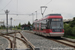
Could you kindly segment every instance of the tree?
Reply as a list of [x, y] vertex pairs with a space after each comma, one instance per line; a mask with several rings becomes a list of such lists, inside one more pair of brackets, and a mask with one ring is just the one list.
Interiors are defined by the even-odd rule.
[[73, 27], [72, 30], [72, 36], [75, 36], [75, 27]]
[[17, 28], [20, 29], [21, 28], [21, 24], [20, 22]]
[[73, 21], [75, 21], [75, 17], [74, 16]]
[[31, 25], [30, 21], [28, 21], [28, 25]]
[[69, 36], [68, 35], [70, 36], [72, 32], [72, 29], [69, 24], [64, 24], [64, 28], [65, 36]]
[[70, 25], [70, 27], [74, 27], [75, 25], [75, 17], [72, 19], [74, 20], [69, 23]]
[[64, 26], [64, 30], [65, 36], [75, 36], [75, 18], [74, 16], [73, 21], [71, 21], [71, 22], [67, 24], [65, 22]]
[[1, 29], [5, 29], [5, 25], [1, 25], [0, 28]]
[[21, 23], [19, 23], [19, 27], [21, 27]]

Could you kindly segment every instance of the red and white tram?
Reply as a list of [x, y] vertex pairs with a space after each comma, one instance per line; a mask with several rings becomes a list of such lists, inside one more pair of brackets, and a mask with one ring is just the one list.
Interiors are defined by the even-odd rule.
[[46, 36], [56, 37], [60, 37], [64, 35], [63, 22], [63, 16], [62, 18], [61, 14], [50, 14], [46, 16], [44, 16], [46, 17], [39, 20], [34, 21], [33, 24], [33, 29], [34, 33]]

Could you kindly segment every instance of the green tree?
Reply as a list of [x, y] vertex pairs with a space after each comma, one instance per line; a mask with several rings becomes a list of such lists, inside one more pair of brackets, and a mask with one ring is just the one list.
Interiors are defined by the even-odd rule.
[[75, 25], [75, 17], [72, 19], [74, 20], [69, 23], [70, 25], [70, 27], [74, 27]]
[[1, 25], [3, 26], [0, 26], [0, 29], [5, 29], [5, 25]]
[[73, 27], [72, 30], [72, 36], [75, 36], [75, 27]]
[[21, 27], [21, 23], [19, 23], [18, 28], [19, 30]]
[[28, 25], [31, 25], [30, 21], [28, 21]]
[[75, 17], [74, 16], [73, 21], [75, 21]]
[[19, 27], [21, 27], [21, 23], [19, 23]]
[[67, 36], [70, 35], [68, 36], [72, 35], [71, 32], [72, 34], [72, 29], [69, 24], [64, 24], [64, 28], [65, 36]]

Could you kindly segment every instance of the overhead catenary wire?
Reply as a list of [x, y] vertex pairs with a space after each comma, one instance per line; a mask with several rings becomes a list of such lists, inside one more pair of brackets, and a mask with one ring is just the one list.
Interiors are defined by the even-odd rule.
[[[51, 0], [45, 4], [46, 6], [53, 1]], [[41, 10], [40, 9], [40, 8], [36, 10], [37, 11]], [[33, 13], [34, 13], [34, 12], [33, 11]]]
[[47, 5], [53, 1], [51, 0], [49, 2], [44, 5]]
[[[53, 1], [51, 0], [44, 5], [46, 6]], [[41, 9], [40, 8], [36, 10], [37, 12], [38, 15], [38, 11]], [[45, 9], [43, 13], [45, 12], [46, 8]], [[35, 13], [34, 11], [33, 13]], [[36, 18], [37, 20], [37, 17]]]
[[8, 2], [9, 3], [5, 5], [0, 11], [0, 12], [4, 10], [11, 2], [13, 0], [11, 0]]
[[[45, 4], [46, 6], [53, 1], [51, 0]], [[36, 10], [37, 11], [41, 10], [40, 9], [40, 8]]]
[[[51, 0], [45, 4], [46, 6], [53, 1]], [[37, 11], [40, 10], [39, 8]]]
[[18, 0], [17, 1], [17, 14], [18, 12]]
[[[1, 10], [0, 11], [0, 12], [6, 8], [11, 2], [13, 0], [10, 0], [8, 4]], [[18, 12], [18, 0], [17, 1], [17, 8], [16, 6], [17, 11], [17, 15], [19, 15]], [[51, 3], [52, 0], [51, 0], [44, 5], [49, 5], [47, 4]], [[40, 8], [36, 10], [37, 12], [38, 14], [38, 12], [40, 9]], [[32, 15], [30, 14], [28, 14], [28, 15]], [[34, 11], [33, 13], [35, 13]], [[24, 15], [25, 15], [25, 14], [24, 13]], [[26, 15], [27, 15], [27, 14], [26, 14]]]

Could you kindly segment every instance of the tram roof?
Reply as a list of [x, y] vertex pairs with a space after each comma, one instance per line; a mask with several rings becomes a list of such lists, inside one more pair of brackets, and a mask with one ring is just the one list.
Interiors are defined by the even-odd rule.
[[61, 16], [61, 14], [49, 14], [44, 17], [51, 16]]
[[61, 14], [50, 14], [46, 15], [44, 18], [34, 21], [35, 22], [40, 21], [45, 19], [56, 18], [62, 18]]

